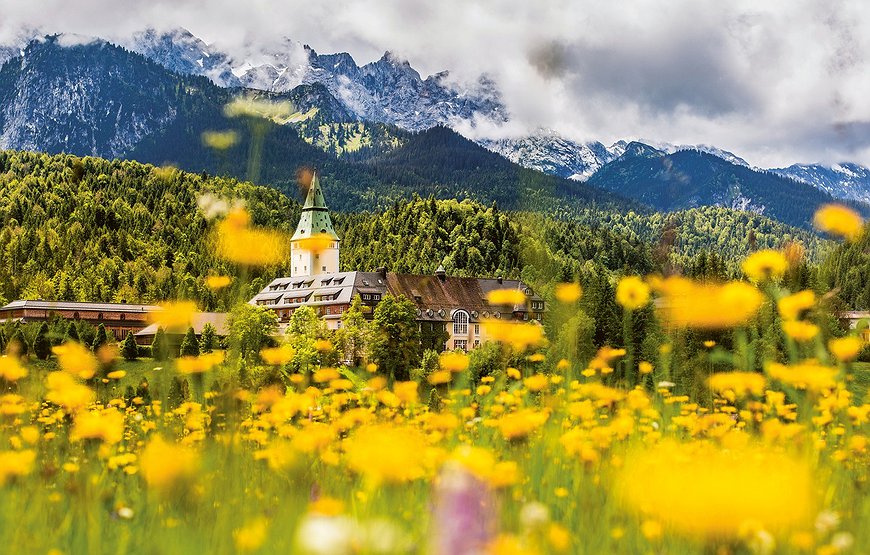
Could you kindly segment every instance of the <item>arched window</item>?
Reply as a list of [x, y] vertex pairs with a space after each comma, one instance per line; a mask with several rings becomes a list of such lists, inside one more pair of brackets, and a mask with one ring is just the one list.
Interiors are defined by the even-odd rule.
[[469, 313], [463, 310], [456, 310], [453, 315], [453, 335], [467, 335], [468, 333]]

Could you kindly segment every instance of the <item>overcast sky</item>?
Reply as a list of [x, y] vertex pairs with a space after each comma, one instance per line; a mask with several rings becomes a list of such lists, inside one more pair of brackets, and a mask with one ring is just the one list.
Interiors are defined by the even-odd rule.
[[870, 13], [864, 0], [708, 0], [494, 0], [483, 4], [464, 0], [413, 1], [409, 0], [0, 0], [0, 43], [26, 26], [109, 37], [123, 35], [148, 26], [181, 26], [239, 56], [253, 45], [278, 44], [284, 36], [309, 44], [319, 52], [349, 51], [360, 64], [377, 59], [388, 49], [409, 60], [424, 76], [447, 68], [459, 79], [471, 79], [484, 72], [497, 81], [513, 120], [510, 127], [489, 133], [526, 133], [537, 128], [551, 128], [570, 138], [606, 142], [635, 138], [683, 144], [711, 144], [730, 150], [757, 165], [770, 167], [800, 162], [853, 160], [870, 166]]

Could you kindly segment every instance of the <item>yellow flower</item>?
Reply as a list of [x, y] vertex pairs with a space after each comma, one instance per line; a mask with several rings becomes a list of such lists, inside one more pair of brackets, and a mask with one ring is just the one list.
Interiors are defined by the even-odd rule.
[[187, 356], [178, 358], [175, 362], [178, 372], [182, 374], [198, 374], [206, 372], [224, 361], [224, 354], [221, 350], [210, 353], [206, 353], [199, 356]]
[[74, 425], [70, 434], [70, 441], [76, 441], [87, 439], [98, 439], [109, 445], [117, 443], [123, 438], [124, 426], [124, 416], [115, 409], [108, 409], [102, 412], [98, 411], [81, 412], [76, 415]]
[[319, 352], [328, 352], [333, 350], [333, 344], [328, 340], [323, 339], [319, 339], [314, 342], [314, 348]]
[[515, 368], [511, 367], [509, 367], [506, 371], [508, 377], [512, 379], [518, 380], [521, 378], [521, 374], [519, 370]]
[[9, 478], [25, 476], [31, 472], [36, 458], [36, 453], [32, 450], [25, 450], [21, 451], [0, 451], [0, 485], [8, 483]]
[[64, 408], [70, 412], [74, 412], [84, 408], [94, 401], [95, 395], [93, 391], [86, 386], [79, 383], [71, 373], [57, 371], [49, 374], [46, 378], [46, 384], [48, 391], [45, 397], [47, 401]]
[[283, 124], [287, 123], [289, 119], [298, 111], [290, 101], [273, 101], [266, 99], [256, 98], [249, 96], [239, 96], [224, 106], [224, 114], [228, 117], [244, 117], [268, 119], [276, 123]]
[[500, 419], [495, 423], [505, 440], [512, 440], [524, 438], [545, 424], [548, 419], [549, 415], [545, 412], [536, 411], [531, 409], [521, 409], [519, 411], [507, 414]]
[[522, 380], [525, 386], [529, 391], [535, 392], [539, 392], [547, 388], [549, 384], [549, 381], [546, 375], [540, 374], [536, 374]]
[[215, 252], [225, 259], [239, 264], [251, 266], [267, 266], [279, 263], [287, 259], [290, 253], [290, 237], [283, 233], [276, 231], [250, 227], [250, 215], [243, 209], [235, 209], [229, 213], [227, 217], [218, 223], [214, 232]]
[[418, 399], [417, 382], [411, 381], [407, 381], [405, 382], [395, 382], [393, 388], [393, 392], [400, 400], [406, 404], [412, 404], [416, 403]]
[[638, 365], [640, 375], [646, 375], [652, 373], [653, 369], [654, 369], [653, 365], [649, 362], [645, 361], [641, 361]]
[[9, 382], [15, 382], [20, 379], [27, 376], [28, 372], [19, 362], [17, 358], [4, 355], [0, 357], [0, 378], [1, 378]]
[[353, 471], [364, 476], [374, 484], [386, 482], [400, 483], [419, 479], [425, 475], [427, 470], [426, 465], [427, 445], [423, 434], [415, 428], [382, 424], [361, 426], [344, 444], [348, 467]]
[[331, 235], [323, 233], [315, 234], [309, 237], [303, 238], [297, 241], [299, 248], [317, 253], [327, 249], [336, 241]]
[[662, 295], [661, 305], [658, 309], [663, 320], [671, 326], [705, 329], [729, 328], [743, 325], [754, 316], [764, 301], [764, 296], [755, 287], [743, 282], [729, 282], [722, 285], [702, 283], [698, 283], [682, 277], [671, 277], [659, 282], [657, 286]]
[[199, 467], [198, 454], [189, 448], [169, 443], [157, 435], [146, 446], [140, 455], [140, 466], [143, 477], [148, 485], [159, 490], [168, 491], [175, 485], [193, 477]]
[[323, 383], [328, 382], [332, 380], [339, 379], [341, 375], [337, 369], [333, 368], [320, 368], [314, 372], [313, 376], [313, 381], [317, 383]]
[[782, 322], [782, 327], [785, 333], [791, 338], [799, 342], [806, 342], [811, 340], [817, 336], [819, 332], [818, 326], [808, 322], [796, 320], [786, 321]]
[[616, 302], [628, 310], [635, 310], [644, 307], [649, 303], [650, 295], [650, 287], [637, 276], [628, 276], [622, 278], [617, 285], [616, 294]]
[[843, 362], [848, 362], [853, 360], [857, 357], [864, 345], [864, 341], [858, 337], [850, 336], [841, 338], [831, 339], [828, 343], [829, 350], [838, 361]]
[[716, 344], [716, 341], [710, 340], [705, 340], [703, 343], [704, 347], [709, 349], [713, 348]]
[[487, 338], [496, 341], [510, 345], [517, 351], [520, 352], [532, 346], [538, 346], [543, 344], [545, 340], [543, 327], [535, 323], [524, 323], [489, 319], [482, 322], [483, 328]]
[[82, 379], [89, 379], [93, 377], [98, 367], [99, 363], [89, 349], [76, 342], [68, 342], [61, 345], [53, 347], [52, 351], [57, 357], [60, 367], [66, 372]]
[[373, 363], [368, 363], [365, 368], [366, 368], [366, 372], [373, 373], [377, 372], [378, 368], [377, 364]]
[[523, 291], [516, 289], [500, 289], [491, 291], [487, 295], [487, 299], [490, 304], [495, 305], [523, 305], [526, 301], [526, 296]]
[[233, 279], [229, 276], [221, 275], [212, 275], [205, 278], [207, 279], [205, 281], [208, 287], [213, 290], [218, 290], [229, 286]]
[[249, 552], [258, 550], [264, 543], [268, 535], [269, 521], [262, 517], [248, 523], [243, 527], [233, 531], [233, 536], [236, 548], [239, 552]]
[[781, 279], [788, 267], [788, 262], [783, 254], [775, 250], [768, 249], [755, 252], [744, 260], [742, 267], [744, 274], [751, 280], [759, 283], [771, 280], [775, 281]]
[[722, 448], [703, 443], [680, 444], [669, 442], [658, 446], [630, 453], [618, 477], [617, 495], [629, 508], [645, 514], [677, 532], [693, 537], [726, 539], [737, 537], [746, 522], [757, 524], [772, 532], [780, 532], [805, 523], [812, 513], [813, 476], [807, 463], [779, 453], [750, 446]]
[[202, 133], [202, 140], [205, 145], [216, 150], [226, 150], [236, 145], [239, 142], [238, 133], [232, 130], [226, 131], [206, 131]]
[[309, 505], [308, 512], [326, 516], [336, 516], [342, 514], [344, 511], [344, 503], [341, 501], [332, 497], [324, 496], [312, 501]]
[[119, 380], [125, 377], [126, 375], [126, 371], [122, 370], [118, 370], [110, 372], [105, 376], [110, 379]]
[[173, 303], [165, 303], [161, 305], [159, 310], [149, 313], [148, 316], [150, 323], [158, 325], [166, 330], [180, 332], [186, 331], [190, 325], [197, 310], [196, 304], [189, 301], [182, 301]]
[[562, 303], [569, 304], [576, 302], [582, 297], [582, 289], [580, 285], [576, 283], [561, 283], [556, 285], [554, 293], [557, 300]]
[[290, 345], [280, 345], [282, 346], [262, 349], [260, 352], [260, 356], [265, 364], [273, 366], [281, 366], [292, 360], [295, 355], [295, 351]]
[[804, 389], [817, 392], [834, 389], [837, 384], [836, 378], [838, 373], [837, 368], [820, 365], [812, 361], [787, 366], [782, 364], [771, 362], [766, 367], [767, 372], [770, 377], [784, 383], [800, 389]]
[[816, 300], [815, 293], [809, 290], [805, 290], [781, 298], [777, 303], [778, 312], [784, 320], [797, 320], [800, 316], [802, 312], [811, 309], [815, 304]]
[[449, 370], [440, 370], [431, 373], [428, 379], [429, 383], [433, 385], [438, 385], [448, 383], [450, 382], [452, 375]]
[[743, 397], [750, 393], [757, 396], [761, 396], [764, 392], [766, 384], [766, 378], [761, 374], [753, 372], [738, 372], [725, 372], [713, 374], [708, 380], [708, 385], [714, 392], [721, 393], [729, 391], [733, 392], [736, 397]]
[[861, 216], [853, 210], [845, 206], [838, 204], [828, 204], [818, 209], [814, 216], [814, 224], [816, 228], [827, 233], [840, 236], [848, 240], [854, 240], [860, 235], [863, 229], [863, 222]]
[[469, 359], [468, 355], [462, 352], [443, 352], [439, 358], [439, 367], [444, 370], [455, 373], [465, 371], [469, 365]]

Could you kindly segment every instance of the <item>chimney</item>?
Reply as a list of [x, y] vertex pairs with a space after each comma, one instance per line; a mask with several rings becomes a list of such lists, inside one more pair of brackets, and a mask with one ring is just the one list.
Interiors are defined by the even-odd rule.
[[500, 284], [504, 283], [503, 282], [503, 278], [500, 274], [497, 278], [497, 282]]
[[375, 270], [382, 278], [386, 279], [387, 274], [387, 270], [386, 267], [379, 267]]
[[439, 265], [435, 272], [435, 276], [441, 281], [445, 281], [446, 277], [446, 272], [442, 265]]

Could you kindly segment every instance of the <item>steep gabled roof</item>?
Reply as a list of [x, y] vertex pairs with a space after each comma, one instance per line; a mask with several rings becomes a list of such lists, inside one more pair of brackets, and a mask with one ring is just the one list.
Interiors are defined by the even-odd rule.
[[323, 193], [316, 173], [313, 173], [310, 184], [297, 228], [291, 240], [303, 239], [318, 235], [325, 234], [336, 240], [340, 240], [333, 227]]

